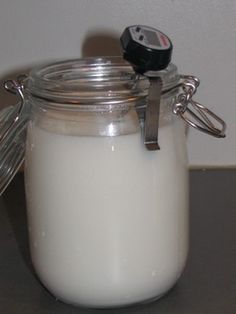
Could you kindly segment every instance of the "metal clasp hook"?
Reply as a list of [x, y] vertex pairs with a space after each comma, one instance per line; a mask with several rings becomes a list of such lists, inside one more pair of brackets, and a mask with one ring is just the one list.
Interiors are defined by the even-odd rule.
[[4, 87], [7, 91], [20, 96], [21, 101], [15, 106], [13, 111], [14, 115], [12, 119], [11, 118], [11, 123], [6, 127], [3, 123], [2, 127], [0, 124], [0, 144], [1, 144], [3, 140], [7, 137], [13, 127], [19, 119], [20, 116], [23, 110], [25, 98], [23, 93], [24, 87], [23, 83], [27, 76], [23, 74], [19, 76], [18, 75], [17, 80], [8, 80], [4, 82]]
[[182, 75], [183, 82], [181, 85], [184, 92], [178, 95], [174, 103], [173, 108], [173, 112], [177, 115], [181, 117], [186, 123], [195, 128], [203, 132], [216, 137], [221, 138], [225, 137], [226, 123], [218, 116], [210, 110], [199, 103], [193, 100], [192, 98], [196, 91], [200, 83], [199, 79], [195, 77], [191, 76], [186, 76]]

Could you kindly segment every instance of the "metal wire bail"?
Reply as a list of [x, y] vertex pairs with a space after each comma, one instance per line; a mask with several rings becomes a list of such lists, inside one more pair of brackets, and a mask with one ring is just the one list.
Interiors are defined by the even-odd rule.
[[29, 117], [29, 111], [25, 101], [24, 93], [23, 92], [24, 88], [23, 84], [26, 77], [25, 75], [21, 75], [17, 80], [9, 80], [4, 83], [4, 86], [6, 90], [12, 93], [19, 95], [21, 100], [16, 105], [7, 107], [0, 111], [0, 195], [2, 194], [8, 185], [11, 181], [17, 171], [22, 164], [24, 160], [25, 150], [25, 143], [28, 119]]
[[0, 144], [1, 144], [3, 140], [7, 137], [13, 127], [17, 122], [18, 121], [23, 109], [24, 104], [24, 100], [25, 100], [23, 92], [24, 88], [23, 82], [26, 78], [27, 76], [23, 74], [17, 77], [17, 80], [8, 80], [4, 82], [4, 87], [8, 92], [19, 95], [21, 100], [14, 108], [14, 115], [12, 119], [11, 118], [11, 122], [6, 128], [6, 124], [0, 125]]
[[183, 81], [181, 85], [184, 93], [179, 94], [176, 99], [173, 105], [173, 112], [177, 115], [181, 117], [187, 124], [203, 132], [218, 138], [222, 138], [225, 137], [226, 123], [218, 116], [210, 110], [201, 104], [193, 100], [192, 98], [196, 91], [200, 83], [199, 79], [193, 76], [188, 76], [182, 75], [181, 78]]

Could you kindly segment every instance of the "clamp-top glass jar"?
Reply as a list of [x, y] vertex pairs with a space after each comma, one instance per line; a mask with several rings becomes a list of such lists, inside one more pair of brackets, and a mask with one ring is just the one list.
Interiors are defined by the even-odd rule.
[[[185, 142], [185, 131], [182, 121], [172, 114], [170, 97], [166, 95], [163, 99], [161, 108], [159, 133], [160, 151], [151, 152], [146, 149], [142, 142], [140, 122], [142, 114], [138, 115], [135, 107], [144, 107], [148, 89], [148, 79], [138, 80], [131, 67], [118, 60], [98, 59], [63, 63], [34, 71], [29, 80], [29, 87], [31, 91], [32, 115], [28, 128], [25, 177], [32, 260], [37, 273], [44, 284], [55, 296], [67, 302], [97, 307], [120, 306], [155, 298], [166, 292], [178, 279], [186, 261], [188, 234], [188, 201], [187, 166]], [[170, 80], [178, 79], [175, 67], [171, 66], [168, 70], [163, 72], [165, 84], [170, 84]]]
[[[25, 90], [22, 94], [22, 83], [18, 90], [26, 99], [20, 110], [20, 116], [14, 113], [14, 122], [5, 127], [8, 131], [15, 125], [16, 143], [24, 144], [24, 136], [18, 137], [27, 130], [27, 136], [25, 156], [25, 183], [27, 203], [29, 236], [32, 261], [38, 276], [47, 289], [59, 299], [69, 303], [92, 307], [110, 307], [123, 306], [159, 298], [172, 287], [180, 276], [185, 264], [188, 250], [188, 178], [184, 121], [173, 113], [173, 103], [177, 113], [184, 96], [178, 97], [181, 80], [174, 65], [170, 64], [168, 68], [159, 72], [163, 85], [159, 118], [159, 138], [160, 150], [148, 151], [143, 143], [143, 130], [145, 126], [145, 114], [149, 85], [149, 80], [144, 77], [138, 77], [129, 64], [118, 58], [98, 58], [74, 60], [44, 66], [33, 70], [25, 82]], [[20, 163], [5, 159], [1, 163], [5, 186], [8, 181], [4, 169], [11, 169], [13, 174]], [[9, 112], [3, 116], [8, 122]]]

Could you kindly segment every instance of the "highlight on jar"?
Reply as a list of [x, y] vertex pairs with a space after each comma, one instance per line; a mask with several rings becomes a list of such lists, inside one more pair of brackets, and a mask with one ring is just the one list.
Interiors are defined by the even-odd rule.
[[186, 125], [190, 126], [209, 135], [219, 138], [225, 137], [226, 124], [220, 117], [193, 99], [201, 81], [192, 75], [180, 75], [177, 66], [171, 62], [173, 46], [170, 39], [163, 32], [148, 26], [134, 25], [126, 28], [120, 38], [123, 56], [89, 58], [60, 61], [33, 68], [29, 74], [5, 82], [5, 88], [21, 98], [16, 105], [4, 109], [0, 114], [0, 192], [3, 193], [24, 162], [25, 187], [31, 259], [38, 278], [56, 299], [75, 305], [96, 308], [120, 307], [152, 301], [164, 296], [175, 284], [182, 274], [188, 256], [189, 228], [189, 197], [188, 164], [186, 146]]

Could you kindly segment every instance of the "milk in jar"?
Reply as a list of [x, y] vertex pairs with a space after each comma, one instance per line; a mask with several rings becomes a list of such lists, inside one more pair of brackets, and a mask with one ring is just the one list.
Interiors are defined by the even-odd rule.
[[[96, 103], [91, 103], [91, 94], [84, 85], [82, 91], [78, 91], [80, 103], [67, 106], [55, 103], [46, 103], [40, 98], [34, 100], [31, 119], [28, 126], [26, 150], [25, 179], [31, 256], [37, 275], [47, 289], [57, 298], [68, 303], [99, 308], [130, 305], [158, 298], [167, 292], [176, 282], [184, 268], [188, 247], [188, 182], [185, 137], [185, 128], [182, 121], [172, 114], [170, 95], [163, 97], [161, 105], [159, 135], [160, 151], [148, 151], [143, 144], [142, 125], [142, 114], [137, 112], [135, 105], [145, 101], [145, 94], [139, 85], [134, 92], [128, 65], [111, 66], [115, 74], [109, 69], [110, 81], [105, 76], [100, 79], [93, 91], [93, 97], [100, 95]], [[117, 91], [112, 95], [114, 103], [107, 105], [104, 96], [112, 85]], [[117, 76], [124, 78], [123, 86], [116, 86]], [[126, 94], [128, 89], [131, 94], [119, 99], [121, 93]], [[168, 71], [176, 71], [175, 67], [162, 74], [168, 76]]]
[[[183, 134], [182, 125], [174, 128], [170, 126], [162, 127], [160, 135], [164, 139], [161, 152], [149, 152], [143, 147], [139, 133], [114, 137], [78, 137], [53, 133], [35, 126], [30, 126], [28, 138], [26, 176], [32, 259], [37, 273], [47, 288], [57, 296], [62, 295], [66, 301], [79, 304], [101, 306], [132, 303], [161, 295], [172, 286], [179, 277], [186, 259], [187, 249], [187, 210], [186, 193], [187, 177], [186, 166], [173, 149], [184, 149], [181, 140]], [[180, 181], [185, 183], [180, 185]]]

